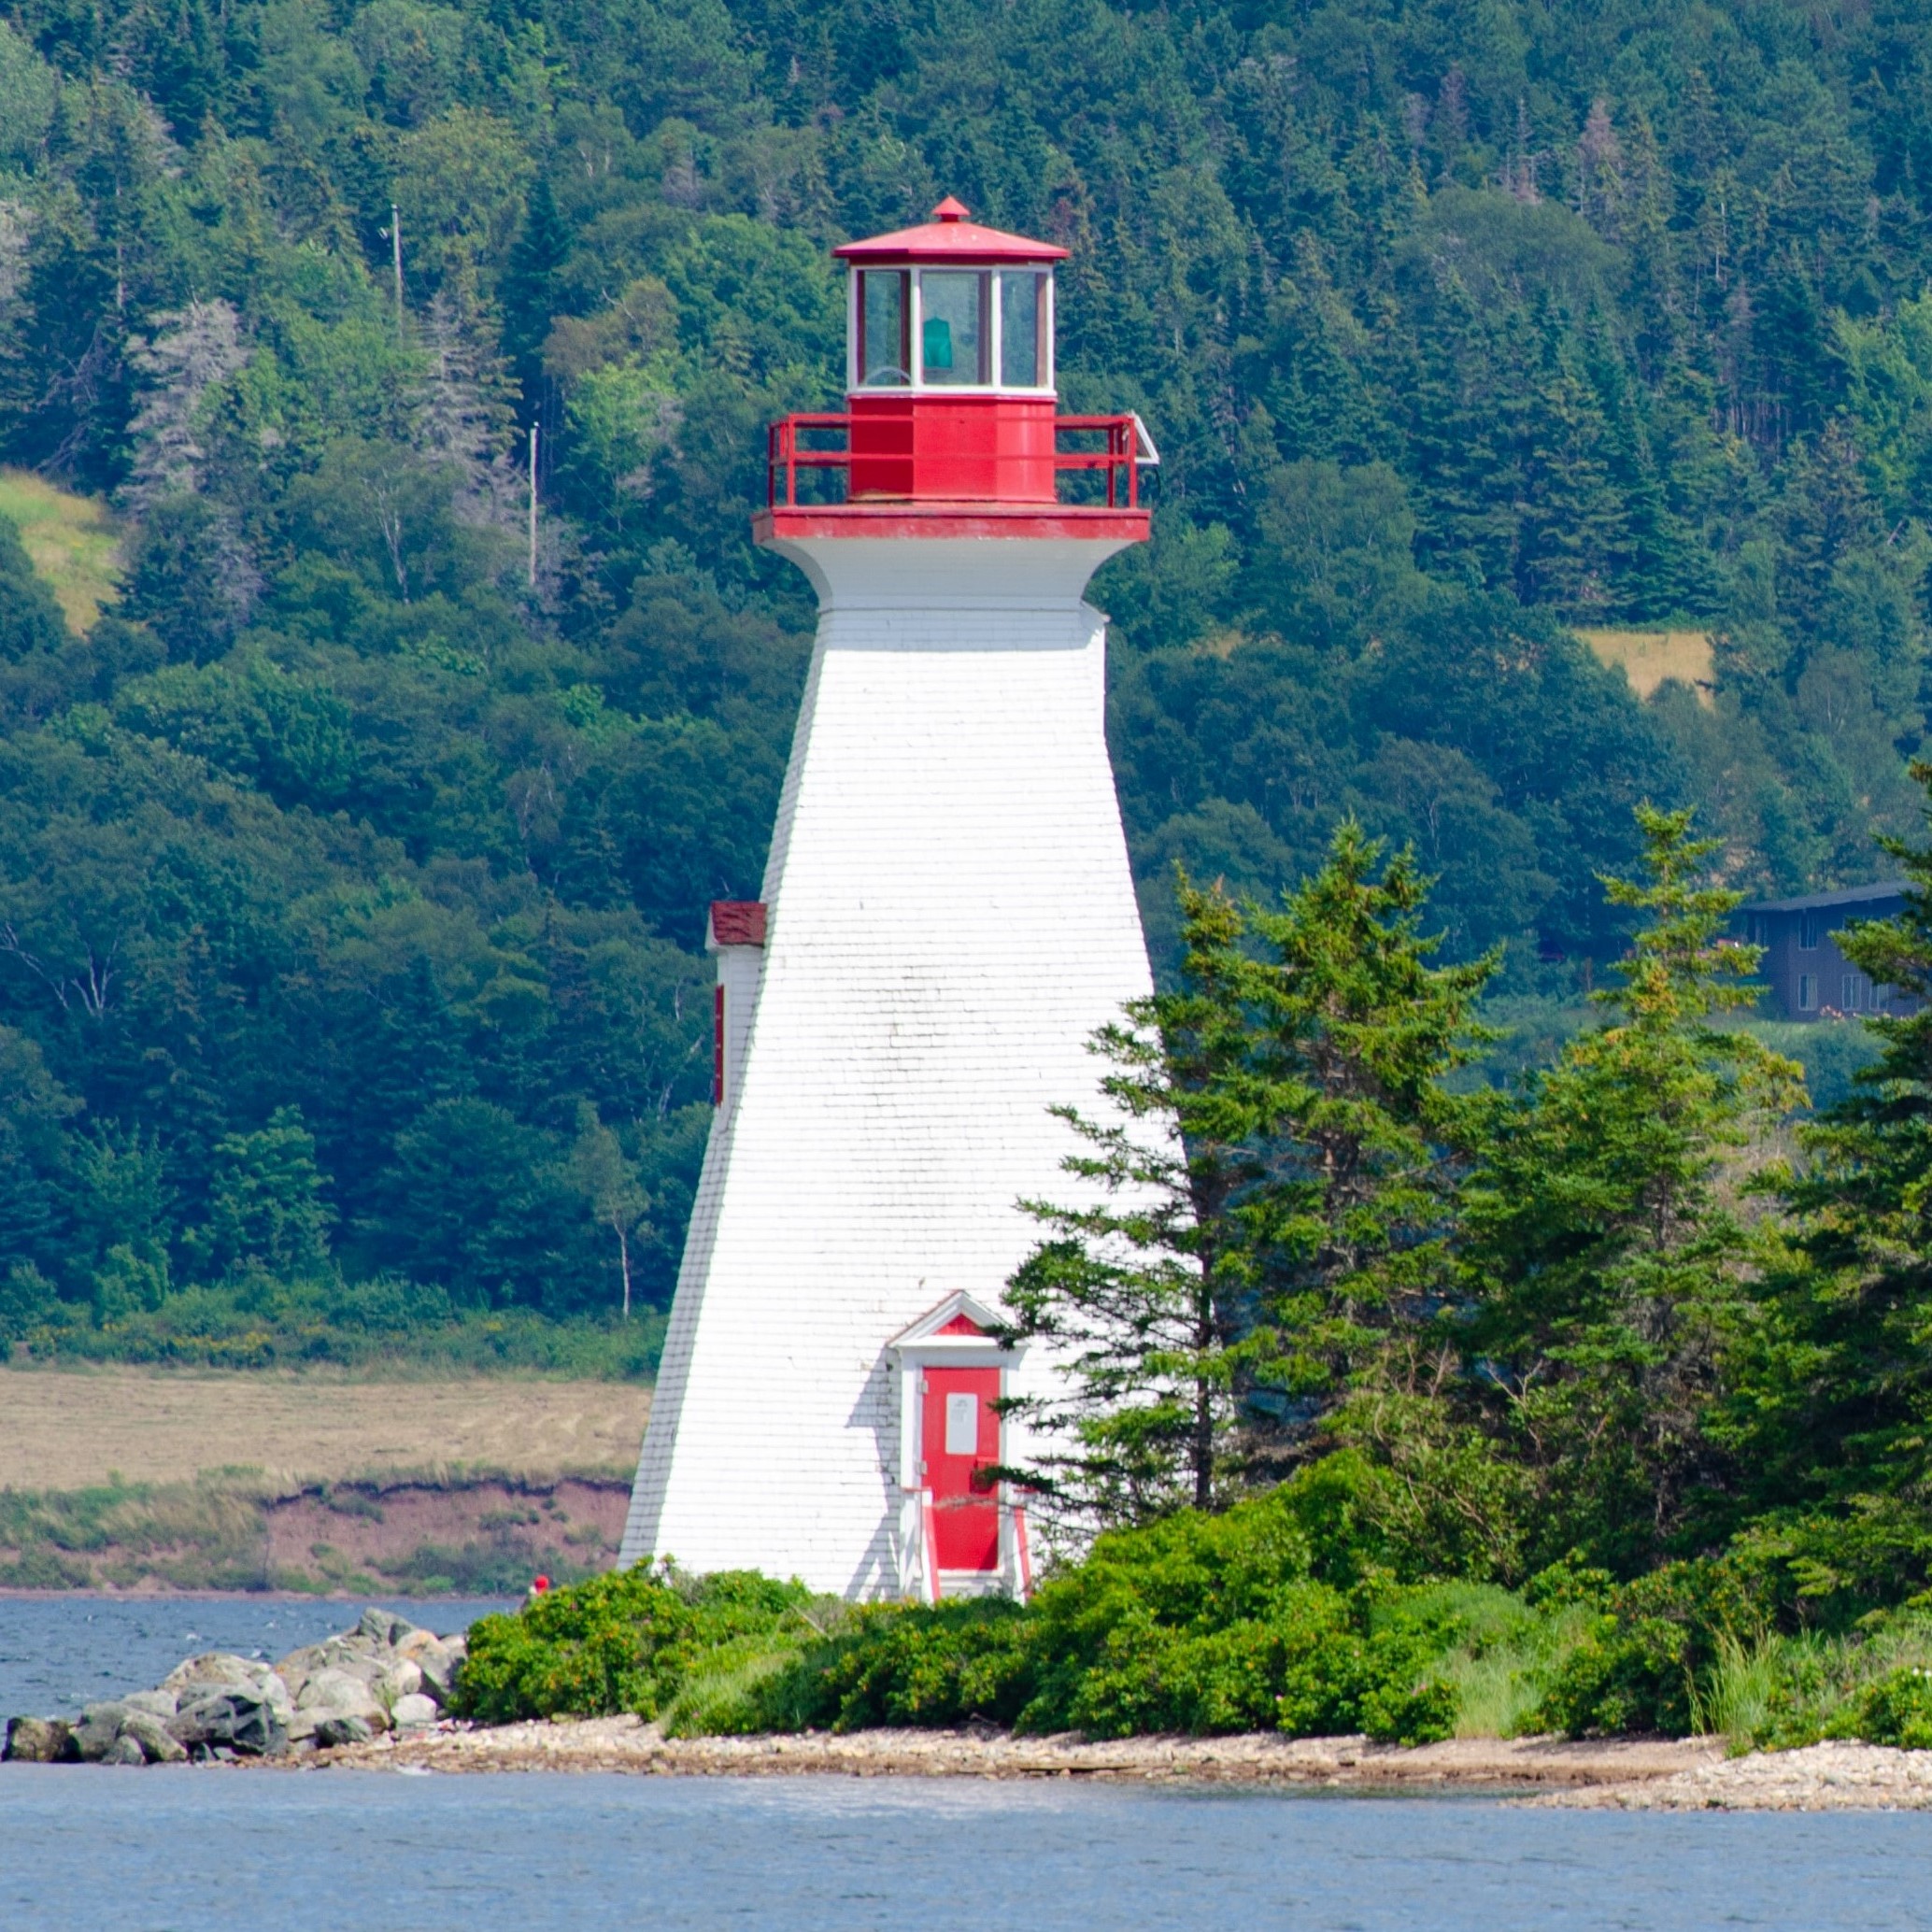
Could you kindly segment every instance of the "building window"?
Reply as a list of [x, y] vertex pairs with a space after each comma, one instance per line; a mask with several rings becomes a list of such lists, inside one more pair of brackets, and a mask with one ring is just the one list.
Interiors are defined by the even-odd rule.
[[1002, 362], [1001, 381], [1005, 387], [1034, 388], [1042, 385], [1042, 339], [1044, 316], [1041, 297], [1044, 277], [1033, 273], [1007, 270], [1001, 277]]
[[1817, 1005], [1817, 982], [1814, 975], [1807, 973], [1798, 975], [1797, 989], [1797, 1005], [1800, 1012], [1815, 1012]]
[[982, 273], [925, 270], [920, 276], [920, 376], [928, 386], [983, 386], [988, 381], [987, 314], [989, 277]]
[[908, 329], [908, 276], [903, 271], [864, 271], [859, 277], [859, 382], [863, 387], [905, 387], [911, 382]]
[[1858, 1012], [1860, 1005], [1860, 974], [1845, 974], [1841, 983], [1841, 1010], [1848, 1012]]
[[1806, 912], [1801, 916], [1798, 945], [1802, 950], [1815, 950], [1819, 945], [1822, 922], [1820, 915], [1814, 912]]

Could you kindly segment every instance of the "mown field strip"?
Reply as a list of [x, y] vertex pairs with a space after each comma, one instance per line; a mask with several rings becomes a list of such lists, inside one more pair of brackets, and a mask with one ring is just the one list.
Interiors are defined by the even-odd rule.
[[539, 1477], [570, 1470], [627, 1470], [634, 1465], [649, 1407], [650, 1390], [642, 1385], [480, 1378], [452, 1381], [360, 1381], [282, 1374], [0, 1369], [0, 1487], [63, 1491], [107, 1481], [112, 1471], [130, 1481], [181, 1482], [207, 1470], [244, 1468], [309, 1479], [335, 1479], [378, 1471], [462, 1464]]

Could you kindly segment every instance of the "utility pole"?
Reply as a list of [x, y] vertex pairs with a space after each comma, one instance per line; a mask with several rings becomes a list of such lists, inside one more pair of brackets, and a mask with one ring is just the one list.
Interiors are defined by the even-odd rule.
[[534, 589], [537, 579], [538, 473], [538, 426], [533, 421], [529, 433], [528, 569], [528, 581], [531, 588]]
[[391, 238], [394, 298], [399, 338], [403, 332], [404, 313], [403, 255], [398, 205], [392, 204], [390, 234]]

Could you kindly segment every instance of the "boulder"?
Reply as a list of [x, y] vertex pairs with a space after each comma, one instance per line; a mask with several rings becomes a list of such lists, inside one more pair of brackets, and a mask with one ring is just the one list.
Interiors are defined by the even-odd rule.
[[63, 1720], [20, 1716], [8, 1721], [4, 1750], [0, 1750], [0, 1757], [18, 1762], [54, 1763], [78, 1761], [78, 1752], [71, 1726]]
[[389, 1666], [376, 1682], [373, 1688], [377, 1700], [387, 1706], [393, 1706], [398, 1699], [421, 1694], [424, 1683], [423, 1673], [415, 1662], [407, 1658], [399, 1658]]
[[421, 1677], [420, 1690], [440, 1703], [447, 1703], [453, 1690], [461, 1652], [453, 1650], [448, 1642], [427, 1632], [417, 1631], [398, 1645], [398, 1654], [415, 1665]]
[[130, 1711], [148, 1713], [164, 1721], [175, 1714], [179, 1700], [173, 1690], [153, 1690], [132, 1693], [121, 1699]]
[[354, 1634], [367, 1638], [387, 1648], [394, 1648], [402, 1638], [417, 1630], [418, 1627], [393, 1613], [372, 1608], [364, 1611]]
[[430, 1697], [417, 1693], [404, 1696], [395, 1700], [390, 1713], [392, 1726], [397, 1732], [429, 1727], [436, 1723], [440, 1715], [439, 1708]]
[[305, 1682], [288, 1728], [294, 1740], [317, 1735], [322, 1724], [331, 1718], [354, 1717], [365, 1725], [372, 1733], [389, 1728], [388, 1711], [376, 1695], [373, 1684], [359, 1672], [330, 1666], [313, 1673]]
[[116, 1738], [99, 1761], [104, 1764], [137, 1767], [145, 1766], [148, 1760], [140, 1743], [132, 1737], [124, 1735]]
[[248, 1685], [255, 1675], [268, 1667], [231, 1653], [204, 1653], [183, 1661], [163, 1679], [161, 1688], [182, 1698], [192, 1691], [208, 1685]]
[[166, 1732], [193, 1754], [218, 1754], [222, 1748], [241, 1755], [275, 1756], [287, 1750], [290, 1740], [288, 1706], [239, 1686], [208, 1685], [182, 1698], [177, 1713], [165, 1726]]
[[369, 1741], [373, 1734], [370, 1725], [361, 1717], [353, 1715], [335, 1715], [323, 1718], [314, 1726], [313, 1740], [319, 1748], [332, 1748], [341, 1745]]
[[169, 1733], [161, 1718], [149, 1712], [132, 1708], [121, 1723], [120, 1741], [133, 1740], [147, 1763], [176, 1763], [185, 1761], [189, 1754], [187, 1749]]
[[73, 1740], [78, 1758], [83, 1762], [105, 1762], [120, 1738], [122, 1723], [129, 1713], [128, 1706], [121, 1700], [105, 1700], [86, 1706], [79, 1722], [73, 1726]]
[[325, 1643], [304, 1646], [278, 1660], [275, 1667], [276, 1672], [283, 1681], [289, 1692], [292, 1704], [299, 1708], [303, 1689], [310, 1677], [328, 1664]]

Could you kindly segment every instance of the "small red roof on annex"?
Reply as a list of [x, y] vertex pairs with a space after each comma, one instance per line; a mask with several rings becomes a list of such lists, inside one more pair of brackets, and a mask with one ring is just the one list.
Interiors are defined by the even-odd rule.
[[767, 905], [760, 902], [713, 902], [708, 909], [712, 942], [717, 947], [740, 945], [762, 946], [766, 943]]
[[949, 195], [932, 210], [933, 220], [928, 224], [842, 245], [832, 251], [837, 258], [862, 263], [896, 263], [934, 260], [986, 262], [1049, 262], [1066, 259], [1070, 252], [1062, 247], [985, 227], [968, 220], [969, 210]]

